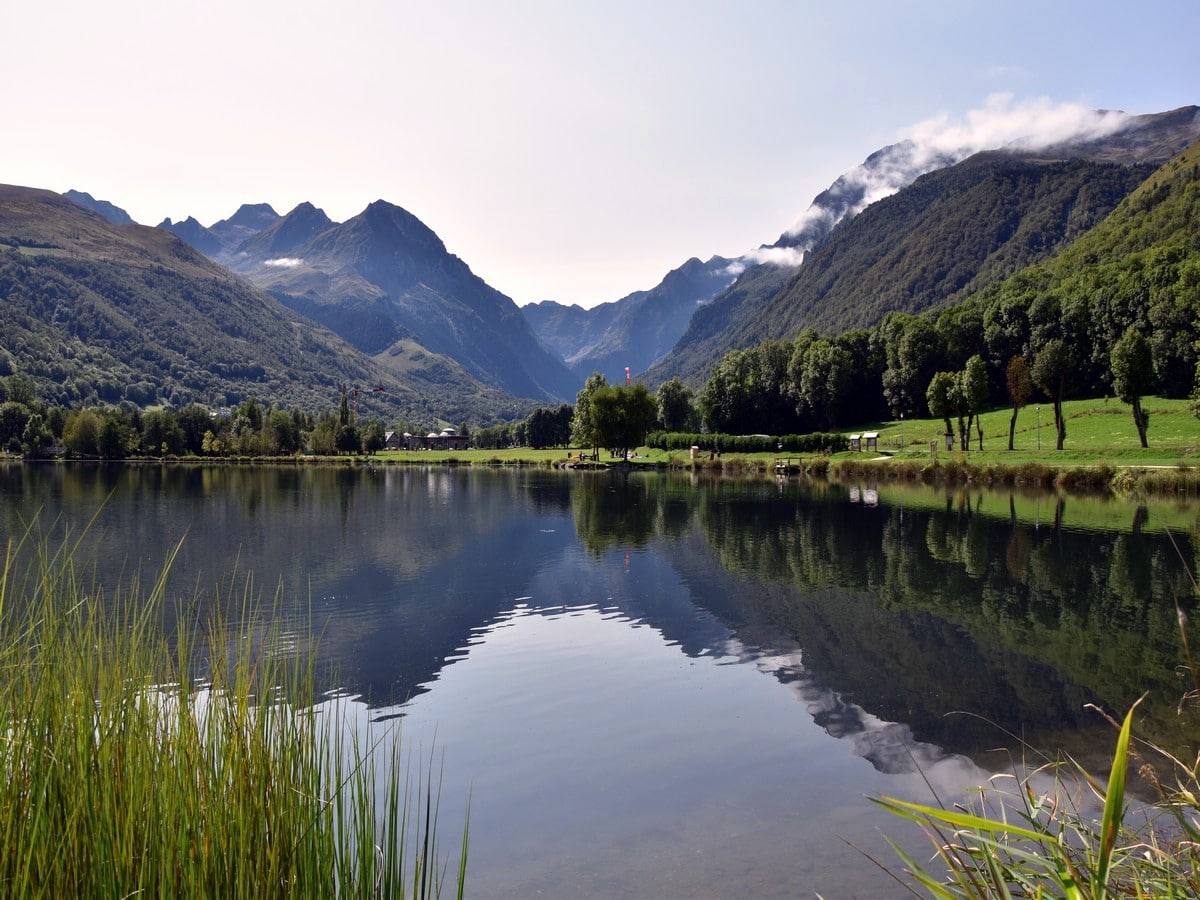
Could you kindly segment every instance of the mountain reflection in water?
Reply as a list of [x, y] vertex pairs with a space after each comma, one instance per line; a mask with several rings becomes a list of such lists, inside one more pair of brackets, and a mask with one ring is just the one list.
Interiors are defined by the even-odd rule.
[[400, 722], [407, 737], [445, 753], [443, 809], [454, 810], [471, 790], [472, 862], [481, 896], [562, 895], [892, 895], [897, 887], [840, 838], [889, 860], [879, 829], [907, 841], [903, 827], [862, 799], [878, 792], [929, 800], [927, 781], [949, 798], [1034, 748], [1086, 755], [1111, 745], [1108, 727], [1086, 704], [1121, 712], [1144, 691], [1142, 733], [1172, 748], [1190, 744], [1196, 723], [1178, 715], [1176, 598], [1191, 606], [1191, 587], [1165, 525], [1193, 564], [1194, 510], [1043, 496], [633, 474], [372, 467], [41, 467], [0, 465], [0, 537], [19, 536], [31, 520], [53, 540], [78, 531], [103, 508], [80, 553], [100, 585], [153, 575], [175, 542], [184, 541], [169, 582], [172, 594], [237, 613], [247, 576], [280, 620], [271, 653], [317, 654], [328, 688], [352, 699], [364, 719]]

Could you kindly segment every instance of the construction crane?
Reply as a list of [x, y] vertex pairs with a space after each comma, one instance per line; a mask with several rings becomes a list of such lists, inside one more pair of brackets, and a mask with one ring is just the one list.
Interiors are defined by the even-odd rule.
[[359, 422], [359, 396], [362, 392], [369, 391], [373, 394], [383, 394], [384, 390], [382, 383], [371, 388], [361, 388], [363, 387], [355, 383], [354, 388], [354, 401], [353, 412], [350, 416], [350, 425], [358, 426]]
[[[355, 384], [350, 390], [353, 398], [350, 408], [351, 415], [349, 424], [353, 427], [356, 427], [357, 423], [360, 394], [366, 392], [377, 393], [381, 393], [385, 392], [385, 388], [381, 385], [370, 388], [365, 388]], [[343, 384], [342, 389], [343, 396], [347, 393], [347, 388]]]

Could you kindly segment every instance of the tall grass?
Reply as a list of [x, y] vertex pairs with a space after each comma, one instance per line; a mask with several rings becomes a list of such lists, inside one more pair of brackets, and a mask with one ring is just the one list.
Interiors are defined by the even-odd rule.
[[[376, 771], [405, 771], [397, 731], [366, 733], [346, 727], [347, 704], [335, 696], [313, 705], [313, 660], [275, 652], [279, 638], [249, 592], [231, 599], [240, 621], [197, 620], [185, 610], [167, 610], [166, 571], [143, 596], [135, 583], [111, 595], [78, 577], [71, 545], [53, 549], [29, 536], [7, 546], [0, 576], [0, 892], [5, 896], [119, 897], [142, 896], [203, 897], [432, 897], [454, 880], [461, 897], [465, 875], [466, 834], [454, 873], [437, 842], [437, 792], [432, 765], [418, 765], [416, 780], [379, 784]], [[178, 612], [174, 634], [163, 633], [168, 612]]]

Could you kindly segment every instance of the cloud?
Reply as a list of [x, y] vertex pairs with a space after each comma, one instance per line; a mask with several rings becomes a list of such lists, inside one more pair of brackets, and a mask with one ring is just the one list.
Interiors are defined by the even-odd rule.
[[971, 110], [959, 119], [944, 113], [901, 130], [898, 142], [872, 154], [865, 162], [844, 174], [801, 215], [786, 233], [786, 243], [800, 249], [808, 249], [844, 218], [853, 216], [869, 205], [901, 190], [921, 175], [954, 164], [975, 153], [991, 149], [1037, 150], [1067, 141], [1094, 139], [1115, 133], [1127, 125], [1132, 117], [1121, 111], [1095, 111], [1076, 104], [1059, 104], [1044, 98], [1015, 102], [1011, 94], [989, 95], [982, 108]]
[[770, 246], [763, 246], [745, 253], [731, 262], [722, 270], [722, 274], [732, 277], [740, 276], [745, 270], [753, 266], [762, 264], [780, 267], [799, 267], [803, 261], [805, 251], [794, 247]]
[[264, 265], [272, 267], [277, 267], [288, 268], [297, 267], [303, 264], [303, 259], [299, 258], [292, 258], [285, 257], [281, 258], [269, 259], [264, 261]]
[[1003, 148], [1040, 149], [1068, 140], [1084, 140], [1108, 136], [1128, 124], [1130, 115], [1119, 111], [1096, 111], [1077, 104], [1057, 104], [1045, 97], [1015, 103], [1011, 94], [1002, 93], [989, 96], [981, 109], [971, 110], [960, 121], [943, 114], [901, 130], [900, 137], [933, 154], [951, 154], [961, 158], [982, 150]]

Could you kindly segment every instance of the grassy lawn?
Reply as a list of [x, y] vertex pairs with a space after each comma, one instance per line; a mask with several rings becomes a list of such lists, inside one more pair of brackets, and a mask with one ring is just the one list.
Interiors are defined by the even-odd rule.
[[[1150, 415], [1147, 449], [1140, 448], [1130, 406], [1113, 399], [1073, 400], [1063, 404], [1068, 429], [1062, 452], [1055, 449], [1053, 408], [1051, 404], [1029, 405], [1018, 414], [1013, 451], [1007, 449], [1011, 408], [983, 413], [984, 451], [947, 451], [942, 436], [945, 427], [941, 419], [922, 419], [868, 424], [857, 430], [878, 430], [881, 450], [899, 459], [930, 459], [930, 441], [938, 441], [937, 457], [942, 463], [957, 458], [979, 463], [1018, 464], [1037, 461], [1048, 465], [1083, 465], [1188, 466], [1200, 464], [1200, 419], [1191, 412], [1189, 400], [1145, 399], [1144, 408]], [[972, 447], [978, 447], [977, 437], [972, 438]]]

